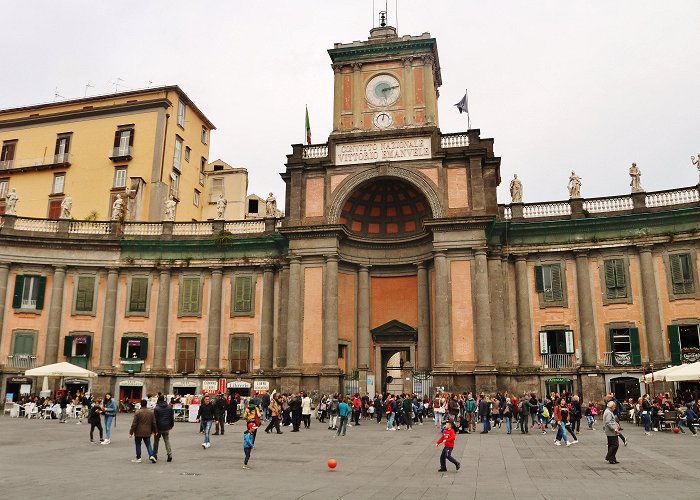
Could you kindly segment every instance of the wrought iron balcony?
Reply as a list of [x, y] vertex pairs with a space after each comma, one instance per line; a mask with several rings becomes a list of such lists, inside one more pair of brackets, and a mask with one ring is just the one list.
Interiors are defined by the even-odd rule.
[[132, 159], [132, 155], [133, 149], [131, 146], [125, 146], [123, 147], [115, 147], [111, 149], [109, 154], [109, 158], [114, 161], [128, 161]]
[[576, 366], [575, 357], [573, 354], [541, 354], [542, 362], [542, 368], [547, 369], [574, 368]]
[[4, 160], [0, 162], [0, 171], [12, 170], [13, 171], [27, 171], [44, 169], [58, 167], [65, 167], [70, 166], [72, 154], [66, 153], [61, 153], [59, 154], [51, 155], [40, 158]]
[[25, 369], [29, 369], [37, 367], [37, 356], [33, 355], [25, 354], [9, 354], [7, 360], [7, 367], [10, 368]]

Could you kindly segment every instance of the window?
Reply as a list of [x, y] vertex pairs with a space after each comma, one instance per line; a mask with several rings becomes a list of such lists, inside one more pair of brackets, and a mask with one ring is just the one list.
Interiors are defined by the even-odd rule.
[[641, 355], [638, 328], [620, 328], [616, 327], [609, 330], [610, 346], [613, 366], [641, 366]]
[[254, 199], [250, 198], [252, 199], [248, 199], [248, 213], [253, 214], [257, 214], [258, 212], [259, 204], [257, 199]]
[[224, 194], [224, 179], [219, 177], [212, 179], [212, 193], [218, 196], [218, 194]]
[[184, 158], [185, 156], [185, 161], [189, 162], [190, 161], [191, 149], [189, 146], [186, 146], [185, 149], [185, 153]]
[[190, 277], [188, 278], [183, 278], [180, 287], [180, 315], [195, 315], [200, 313], [200, 298], [201, 292], [200, 277]]
[[62, 194], [64, 190], [65, 176], [64, 172], [59, 174], [55, 174], [54, 177], [52, 187], [52, 194]]
[[574, 344], [573, 331], [569, 330], [547, 330], [543, 331], [540, 331], [540, 354], [574, 354]]
[[88, 335], [69, 335], [64, 338], [64, 356], [73, 364], [86, 368], [88, 360], [91, 354], [92, 338]]
[[183, 144], [183, 140], [178, 135], [176, 138], [175, 145], [173, 163], [174, 168], [180, 170], [181, 166], [181, 160]]
[[144, 336], [139, 337], [122, 337], [120, 349], [120, 358], [126, 360], [126, 359], [145, 360], [147, 356], [148, 348], [148, 338]]
[[692, 265], [690, 255], [686, 253], [684, 254], [673, 254], [669, 255], [669, 261], [673, 294], [678, 294], [678, 295], [694, 293], [694, 282]]
[[542, 294], [542, 298], [544, 302], [562, 302], [564, 299], [561, 264], [549, 264], [535, 267], [535, 279], [536, 291]]
[[131, 283], [128, 306], [128, 312], [133, 313], [145, 313], [147, 310], [149, 279], [146, 277], [131, 277]]
[[10, 141], [4, 141], [0, 155], [0, 168], [8, 168], [12, 166], [12, 163], [15, 158], [15, 154], [16, 150], [17, 142], [15, 139]]
[[342, 360], [346, 358], [347, 349], [347, 345], [343, 344], [339, 344], [338, 347], [338, 359]]
[[683, 325], [668, 325], [668, 338], [672, 364], [689, 363], [700, 361], [700, 325], [696, 324], [687, 324]]
[[177, 171], [172, 171], [171, 174], [171, 180], [170, 193], [175, 199], [179, 199], [179, 185], [180, 175]]
[[70, 144], [70, 134], [62, 134], [57, 137], [55, 149], [54, 163], [63, 163], [68, 161], [68, 156]]
[[94, 308], [95, 276], [79, 276], [77, 282], [75, 300], [75, 306], [74, 308], [76, 312], [93, 312]]
[[617, 258], [604, 261], [605, 282], [606, 292], [606, 298], [611, 299], [626, 298], [628, 294], [627, 289], [625, 270], [625, 259]]
[[181, 373], [193, 373], [196, 369], [196, 355], [197, 339], [194, 337], [179, 337], [177, 347], [177, 371]]
[[126, 157], [131, 156], [131, 149], [133, 145], [134, 137], [134, 130], [132, 127], [126, 128], [120, 128], [115, 132], [114, 145], [114, 150], [112, 154], [112, 158]]
[[233, 310], [234, 313], [253, 313], [253, 276], [239, 276], [234, 278], [234, 291], [233, 295], [234, 299]]
[[0, 181], [0, 199], [4, 199], [5, 198], [8, 191], [9, 185], [9, 180], [5, 179], [1, 180]]
[[185, 123], [185, 119], [186, 107], [184, 102], [183, 101], [179, 101], [178, 103], [178, 107], [177, 124], [184, 129]]
[[13, 301], [13, 308], [18, 309], [32, 309], [41, 310], [43, 306], [46, 282], [46, 277], [42, 276], [28, 275], [17, 275], [16, 277]]
[[28, 332], [24, 331], [15, 333], [12, 354], [17, 355], [30, 355], [34, 354], [34, 342], [35, 334], [32, 332]]
[[202, 157], [201, 156], [200, 163], [200, 172], [204, 172], [206, 170], [207, 160], [206, 158]]
[[126, 187], [127, 177], [127, 168], [123, 167], [115, 168], [115, 172], [113, 188], [118, 189], [122, 189]]
[[200, 201], [200, 191], [196, 189], [194, 189], [193, 202], [194, 206], [199, 207]]
[[250, 355], [250, 336], [233, 336], [231, 339], [230, 350], [231, 372], [234, 373], [245, 373], [250, 371], [250, 365], [249, 361]]
[[201, 133], [201, 141], [203, 144], [207, 144], [208, 138], [208, 130], [203, 125]]

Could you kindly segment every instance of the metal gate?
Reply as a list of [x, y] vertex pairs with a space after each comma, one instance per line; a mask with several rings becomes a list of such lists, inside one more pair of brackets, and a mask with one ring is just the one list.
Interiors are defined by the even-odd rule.
[[413, 391], [419, 398], [423, 398], [425, 396], [431, 397], [432, 393], [433, 383], [433, 377], [431, 373], [425, 371], [423, 372], [414, 372], [412, 377], [413, 383]]
[[342, 390], [344, 396], [350, 395], [359, 394], [360, 388], [359, 371], [354, 371], [352, 372], [343, 374], [342, 383]]

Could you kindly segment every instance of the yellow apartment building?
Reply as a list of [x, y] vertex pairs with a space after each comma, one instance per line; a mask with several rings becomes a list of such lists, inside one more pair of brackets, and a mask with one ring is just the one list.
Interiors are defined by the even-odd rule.
[[[175, 221], [199, 220], [202, 216], [210, 133], [216, 128], [178, 86], [159, 87], [8, 109], [0, 110], [0, 214], [8, 208], [21, 217], [108, 220], [114, 217], [129, 221], [161, 221], [165, 216], [165, 203], [171, 195], [176, 202]], [[122, 197], [121, 210], [113, 210], [116, 198]], [[69, 197], [64, 207], [63, 215], [61, 205]]]

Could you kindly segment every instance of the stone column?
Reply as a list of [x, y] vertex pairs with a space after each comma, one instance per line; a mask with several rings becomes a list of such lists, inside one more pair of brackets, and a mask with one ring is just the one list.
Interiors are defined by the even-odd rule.
[[493, 360], [497, 366], [507, 364], [509, 351], [506, 350], [505, 305], [503, 275], [500, 255], [489, 255], [487, 264], [490, 306], [491, 329], [493, 340]]
[[325, 265], [325, 280], [323, 303], [324, 303], [323, 314], [323, 367], [327, 370], [338, 371], [338, 257], [334, 255], [327, 255]]
[[641, 292], [644, 309], [645, 338], [648, 351], [648, 358], [650, 362], [655, 363], [666, 361], [663, 344], [664, 337], [661, 325], [661, 320], [659, 308], [658, 290], [654, 270], [654, 261], [651, 246], [643, 246], [639, 248], [641, 277], [642, 286]]
[[156, 320], [154, 344], [154, 356], [152, 368], [157, 371], [164, 371], [166, 367], [167, 343], [169, 323], [170, 295], [170, 285], [171, 277], [169, 269], [161, 269], [159, 277], [159, 284], [156, 316]]
[[353, 122], [353, 129], [362, 129], [362, 107], [364, 92], [362, 91], [363, 87], [362, 83], [361, 72], [362, 63], [357, 62], [352, 64], [353, 74], [352, 96]]
[[575, 254], [577, 277], [576, 281], [577, 287], [579, 319], [579, 324], [581, 332], [581, 342], [582, 362], [583, 366], [596, 366], [597, 362], [596, 335], [593, 306], [590, 277], [589, 261], [586, 252], [578, 252]]
[[435, 304], [436, 312], [435, 341], [436, 354], [435, 359], [436, 363], [434, 368], [437, 370], [450, 370], [452, 367], [452, 343], [450, 327], [449, 306], [449, 275], [447, 259], [444, 252], [439, 251], [434, 253], [435, 281]]
[[534, 366], [533, 338], [531, 323], [530, 298], [528, 280], [528, 269], [525, 255], [517, 255], [515, 264], [516, 300], [517, 322], [517, 330], [519, 361], [519, 366]]
[[113, 366], [113, 357], [115, 342], [115, 329], [117, 305], [118, 280], [119, 276], [117, 268], [108, 268], [106, 287], [105, 305], [101, 335], [100, 360], [100, 366], [104, 369], [111, 369]]
[[261, 314], [261, 335], [260, 358], [260, 368], [265, 371], [270, 371], [273, 367], [274, 314], [274, 268], [270, 266], [266, 266], [263, 271], [262, 311]]
[[283, 369], [286, 365], [287, 353], [287, 320], [289, 296], [289, 262], [283, 262], [279, 276], [279, 282], [278, 323], [277, 331], [275, 332], [274, 347], [274, 369]]
[[2, 343], [4, 328], [5, 309], [7, 290], [7, 285], [9, 273], [9, 264], [5, 262], [0, 262], [0, 347]]
[[48, 318], [45, 355], [44, 364], [52, 364], [58, 362], [59, 343], [62, 315], [62, 310], [63, 296], [66, 268], [62, 266], [56, 266], [54, 270], [52, 286], [50, 306]]
[[212, 268], [211, 283], [211, 289], [209, 305], [208, 322], [207, 347], [206, 369], [215, 372], [220, 371], [220, 352], [221, 336], [222, 314], [222, 280], [223, 271], [221, 267]]
[[438, 124], [437, 113], [437, 104], [431, 96], [436, 90], [433, 68], [435, 61], [432, 55], [425, 55], [423, 58], [425, 64], [424, 69], [424, 100], [426, 107], [426, 125], [431, 124]]
[[371, 355], [370, 316], [370, 295], [369, 266], [361, 265], [358, 271], [358, 295], [357, 318], [357, 335], [358, 349], [357, 351], [358, 369], [363, 370], [368, 370], [371, 365], [370, 361]]
[[412, 65], [413, 57], [407, 56], [402, 59], [404, 70], [403, 69], [404, 81], [403, 97], [405, 105], [405, 124], [409, 125], [413, 124], [415, 111], [414, 108], [415, 104], [413, 67]]
[[489, 279], [486, 249], [477, 249], [475, 253], [474, 266], [475, 264], [474, 292], [473, 292], [475, 304], [475, 328], [477, 359], [477, 366], [485, 367], [489, 367], [493, 366], [493, 342], [491, 328], [491, 310], [489, 292]]
[[301, 363], [301, 344], [302, 312], [300, 307], [301, 281], [301, 261], [299, 257], [290, 257], [289, 287], [288, 299], [287, 330], [287, 358], [286, 369], [300, 371]]
[[418, 320], [417, 331], [418, 335], [417, 344], [417, 351], [416, 368], [420, 371], [429, 371], [431, 368], [431, 350], [430, 327], [430, 307], [429, 284], [428, 286], [429, 276], [428, 269], [424, 263], [419, 263], [417, 267], [417, 292]]
[[332, 66], [334, 73], [334, 101], [333, 124], [333, 131], [339, 131], [341, 128], [341, 118], [344, 99], [343, 92], [343, 74], [342, 72], [343, 64], [333, 64]]

